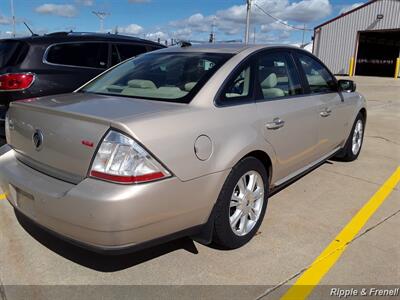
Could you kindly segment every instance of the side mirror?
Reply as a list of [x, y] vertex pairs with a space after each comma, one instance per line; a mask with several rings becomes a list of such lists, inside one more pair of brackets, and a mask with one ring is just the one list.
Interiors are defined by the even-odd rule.
[[350, 80], [338, 80], [339, 91], [351, 93], [349, 92], [355, 92], [356, 90], [356, 83], [354, 81]]

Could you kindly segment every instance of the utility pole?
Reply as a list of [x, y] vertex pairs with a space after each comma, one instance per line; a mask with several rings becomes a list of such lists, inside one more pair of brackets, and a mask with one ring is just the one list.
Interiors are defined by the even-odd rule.
[[253, 39], [253, 44], [256, 44], [256, 28], [254, 25]]
[[302, 43], [301, 47], [303, 48], [304, 46], [305, 38], [306, 24], [304, 24], [302, 38]]
[[215, 31], [216, 23], [215, 25], [216, 17], [214, 16], [212, 24], [212, 25], [209, 41], [211, 43], [215, 43]]
[[16, 20], [15, 15], [14, 4], [14, 0], [11, 0], [11, 9], [12, 19], [12, 23], [13, 27], [12, 34], [15, 39], [16, 36]]
[[111, 14], [109, 13], [99, 11], [95, 12], [97, 11], [92, 11], [92, 13], [98, 17], [100, 21], [100, 32], [104, 32], [104, 19]]
[[245, 44], [248, 44], [249, 42], [249, 36], [250, 26], [251, 8], [251, 0], [246, 0], [247, 2], [247, 9], [246, 22], [245, 39]]

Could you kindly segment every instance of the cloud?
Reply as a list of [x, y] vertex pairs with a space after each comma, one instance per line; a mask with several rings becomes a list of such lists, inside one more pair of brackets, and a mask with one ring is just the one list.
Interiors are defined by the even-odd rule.
[[152, 1], [150, 0], [128, 0], [129, 3], [137, 4], [140, 3], [138, 4], [143, 3], [148, 3]]
[[93, 6], [94, 4], [94, 0], [75, 0], [76, 3], [80, 5], [87, 6]]
[[360, 6], [364, 4], [363, 2], [358, 2], [360, 3], [355, 3], [351, 5], [343, 7], [340, 11], [339, 14], [343, 14]]
[[152, 32], [146, 33], [145, 38], [151, 40], [156, 40], [161, 39], [159, 40], [164, 41], [168, 39], [169, 37], [170, 36], [166, 33], [162, 31], [155, 31], [157, 32]]
[[[262, 9], [287, 24], [302, 27], [304, 23], [312, 22], [327, 17], [332, 11], [332, 7], [329, 0], [300, 0], [296, 2], [292, 2], [288, 0], [257, 0], [253, 2], [251, 18], [251, 26], [261, 27], [261, 31], [265, 33], [271, 33], [271, 36], [288, 36], [293, 29], [278, 22], [263, 12]], [[211, 32], [213, 23], [217, 31], [217, 35], [229, 36], [243, 34], [246, 20], [246, 4], [242, 5], [234, 5], [229, 8], [217, 11], [214, 15], [203, 15], [199, 13], [193, 15], [187, 18], [170, 22], [169, 25], [181, 32], [184, 28], [191, 35], [185, 38], [189, 38], [193, 35], [203, 34]]]
[[67, 18], [75, 17], [78, 13], [74, 5], [66, 4], [44, 4], [35, 8], [36, 13], [55, 15], [63, 17], [69, 17]]
[[4, 16], [0, 14], [0, 25], [8, 25], [12, 23], [12, 19], [8, 17]]
[[332, 11], [332, 7], [329, 0], [303, 0], [301, 1], [290, 4], [286, 9], [279, 14], [279, 17], [286, 20], [298, 22], [305, 23], [318, 20], [329, 15]]
[[144, 30], [142, 26], [135, 24], [131, 24], [124, 27], [119, 27], [118, 30], [119, 33], [122, 33], [130, 35], [136, 35], [141, 34]]

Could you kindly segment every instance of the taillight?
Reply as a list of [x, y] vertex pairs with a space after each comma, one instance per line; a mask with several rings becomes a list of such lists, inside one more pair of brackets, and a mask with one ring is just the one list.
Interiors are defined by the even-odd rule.
[[165, 168], [142, 147], [131, 138], [121, 133], [114, 131], [110, 131], [104, 139], [97, 152], [90, 171], [90, 176], [96, 178], [114, 182], [127, 184], [147, 182], [170, 177], [171, 175]]
[[0, 91], [16, 91], [23, 90], [29, 88], [32, 84], [35, 78], [35, 75], [31, 73], [10, 73], [8, 74], [0, 75]]

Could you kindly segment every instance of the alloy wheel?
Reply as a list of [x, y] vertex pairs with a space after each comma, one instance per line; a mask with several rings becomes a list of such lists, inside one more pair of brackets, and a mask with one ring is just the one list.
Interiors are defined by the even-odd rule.
[[235, 187], [230, 200], [229, 217], [230, 225], [233, 232], [239, 236], [243, 236], [249, 233], [255, 226], [261, 214], [264, 203], [264, 183], [261, 175], [255, 171], [249, 171], [240, 178]]

